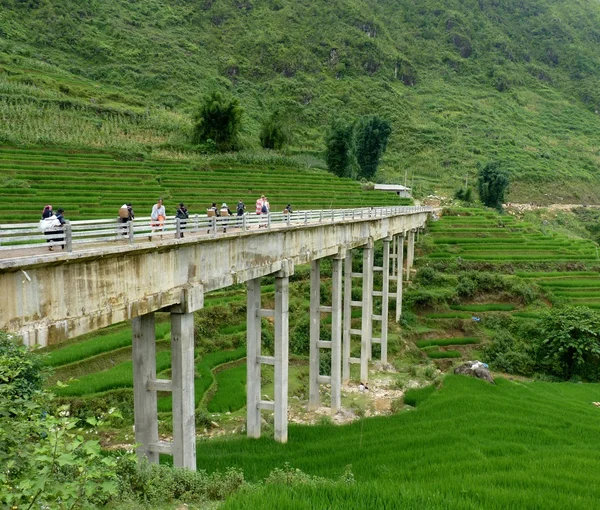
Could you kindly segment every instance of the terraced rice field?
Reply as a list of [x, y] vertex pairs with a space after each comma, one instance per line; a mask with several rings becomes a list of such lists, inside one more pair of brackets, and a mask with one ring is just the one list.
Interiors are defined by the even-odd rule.
[[[517, 277], [535, 282], [546, 291], [547, 297], [554, 302], [600, 308], [600, 273], [596, 270], [600, 263], [598, 247], [590, 240], [545, 231], [533, 225], [510, 216], [500, 216], [494, 213], [474, 209], [464, 211], [471, 216], [445, 216], [430, 225], [434, 250], [420, 262], [441, 260], [468, 261], [495, 263], [511, 263], [515, 269], [514, 273]], [[509, 304], [500, 305], [453, 305], [452, 310], [473, 312], [500, 311], [509, 311], [515, 307]], [[575, 271], [548, 271], [528, 270], [529, 264], [544, 263], [568, 265], [578, 265]], [[428, 314], [429, 318], [468, 318], [449, 312], [444, 314]], [[523, 317], [532, 312], [517, 311], [513, 315]], [[590, 270], [582, 270], [581, 266], [587, 266]]]
[[410, 204], [406, 199], [399, 199], [395, 194], [376, 191], [363, 191], [359, 183], [349, 179], [341, 179], [323, 170], [311, 170], [288, 168], [213, 165], [200, 168], [188, 161], [123, 161], [110, 153], [0, 147], [0, 173], [3, 177], [3, 185], [0, 189], [0, 199], [10, 206], [3, 215], [3, 221], [36, 221], [46, 204], [64, 208], [67, 219], [91, 219], [116, 217], [118, 208], [126, 202], [132, 202], [137, 216], [149, 216], [153, 204], [163, 196], [168, 215], [174, 214], [178, 203], [182, 201], [186, 203], [191, 214], [203, 214], [212, 202], [227, 202], [233, 211], [239, 199], [243, 200], [251, 212], [260, 194], [266, 194], [274, 211], [282, 210], [289, 202], [297, 210]]
[[443, 216], [440, 221], [431, 224], [429, 230], [433, 235], [434, 250], [427, 257], [434, 260], [447, 259], [492, 262], [543, 262], [547, 261], [558, 262], [599, 262], [600, 258], [597, 247], [592, 241], [563, 235], [553, 232], [545, 233], [530, 223], [519, 220], [511, 216], [502, 216], [480, 210], [468, 211], [471, 216]]

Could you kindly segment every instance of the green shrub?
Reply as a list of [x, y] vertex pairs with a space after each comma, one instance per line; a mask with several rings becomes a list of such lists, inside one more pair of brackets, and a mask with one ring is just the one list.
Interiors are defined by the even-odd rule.
[[42, 369], [43, 358], [39, 355], [31, 351], [21, 343], [20, 337], [16, 337], [0, 330], [0, 395], [8, 399], [26, 399], [33, 393], [41, 389], [44, 381], [44, 373]]

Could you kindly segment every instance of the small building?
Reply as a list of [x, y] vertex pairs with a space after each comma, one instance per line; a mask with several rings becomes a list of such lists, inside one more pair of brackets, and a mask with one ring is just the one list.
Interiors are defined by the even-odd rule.
[[388, 191], [395, 192], [399, 197], [406, 198], [412, 198], [411, 189], [405, 186], [397, 184], [375, 184], [374, 187], [375, 190]]

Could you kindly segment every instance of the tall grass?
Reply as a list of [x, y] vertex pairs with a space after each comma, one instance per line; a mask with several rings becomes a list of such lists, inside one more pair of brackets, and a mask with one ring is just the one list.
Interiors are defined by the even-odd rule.
[[449, 307], [453, 310], [466, 311], [475, 312], [498, 311], [510, 311], [515, 310], [516, 306], [512, 304], [506, 303], [504, 304], [481, 304], [459, 305], [452, 305]]
[[207, 408], [210, 412], [218, 412], [220, 413], [237, 411], [246, 405], [246, 378], [247, 368], [245, 363], [239, 366], [221, 371], [216, 374], [216, 380], [217, 390], [208, 403]]

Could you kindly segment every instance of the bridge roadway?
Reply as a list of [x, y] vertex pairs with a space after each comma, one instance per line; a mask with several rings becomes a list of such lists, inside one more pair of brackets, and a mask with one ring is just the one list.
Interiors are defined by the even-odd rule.
[[[115, 243], [89, 244], [83, 249], [53, 252], [0, 259], [0, 328], [20, 334], [27, 345], [47, 345], [133, 318], [134, 393], [136, 442], [141, 444], [137, 454], [156, 463], [159, 453], [172, 453], [175, 465], [195, 470], [194, 385], [194, 341], [193, 312], [202, 308], [206, 292], [245, 282], [248, 290], [247, 356], [248, 436], [260, 437], [260, 410], [273, 410], [275, 415], [275, 440], [287, 442], [288, 299], [289, 279], [295, 265], [311, 263], [311, 306], [310, 407], [319, 406], [319, 385], [330, 384], [332, 413], [340, 409], [340, 383], [349, 381], [349, 364], [360, 364], [360, 380], [367, 381], [372, 343], [381, 343], [382, 361], [387, 360], [387, 316], [390, 280], [396, 280], [396, 320], [400, 316], [403, 273], [404, 242], [407, 238], [406, 265], [407, 271], [413, 263], [415, 232], [424, 226], [432, 209], [427, 207], [387, 207], [364, 209], [341, 215], [335, 212], [299, 215], [295, 223], [288, 218], [277, 225], [269, 218], [264, 228], [250, 228], [203, 236], [186, 235], [183, 239], [143, 240], [130, 244]], [[156, 311], [171, 311], [172, 361], [172, 380], [156, 380], [154, 317]], [[156, 400], [157, 391], [171, 391], [173, 395], [173, 441], [167, 444], [158, 440]], [[331, 306], [321, 306], [319, 260], [332, 257], [333, 270]], [[263, 356], [260, 345], [262, 317], [271, 317], [275, 328], [274, 356]], [[260, 373], [263, 364], [273, 365], [275, 370], [275, 401], [262, 400]], [[263, 309], [261, 303], [260, 278], [269, 275], [275, 276], [275, 306], [273, 310]], [[332, 341], [320, 341], [319, 325], [321, 313], [332, 313]], [[332, 374], [328, 376], [319, 375], [319, 349], [332, 349]], [[350, 329], [351, 306], [362, 307], [362, 326], [360, 330]], [[384, 243], [383, 267], [374, 267], [373, 244], [381, 239]], [[353, 272], [351, 252], [355, 247], [363, 250], [363, 271]], [[363, 301], [352, 301], [351, 278], [362, 278]], [[352, 336], [360, 338], [361, 358], [350, 358]], [[383, 271], [383, 287], [380, 291], [373, 288], [373, 271]], [[373, 315], [373, 297], [382, 298], [382, 315]], [[381, 338], [373, 338], [373, 321], [381, 322]]]

